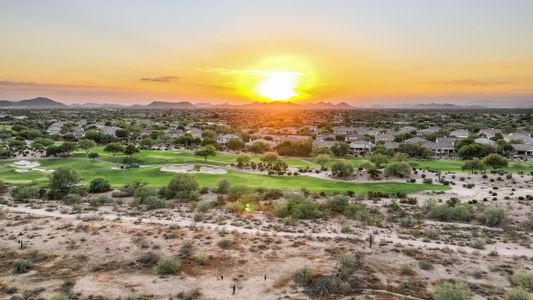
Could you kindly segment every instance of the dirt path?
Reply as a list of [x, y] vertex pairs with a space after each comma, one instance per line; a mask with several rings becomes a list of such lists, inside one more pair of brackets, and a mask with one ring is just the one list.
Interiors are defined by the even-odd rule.
[[496, 251], [499, 255], [508, 256], [522, 256], [533, 257], [533, 249], [523, 247], [519, 245], [506, 243], [496, 243], [487, 245], [485, 249], [481, 250], [471, 248], [432, 242], [426, 242], [401, 238], [394, 232], [375, 234], [372, 229], [361, 231], [356, 234], [328, 233], [277, 232], [241, 227], [233, 225], [221, 225], [209, 223], [196, 223], [190, 218], [185, 218], [174, 216], [169, 220], [150, 217], [148, 218], [124, 216], [120, 216], [112, 213], [99, 212], [84, 214], [65, 214], [58, 211], [50, 211], [40, 208], [33, 208], [25, 206], [10, 206], [0, 205], [0, 209], [5, 209], [11, 212], [28, 214], [46, 217], [52, 217], [68, 219], [75, 221], [83, 222], [83, 220], [103, 220], [117, 222], [127, 225], [136, 226], [140, 223], [166, 225], [176, 225], [180, 227], [198, 227], [216, 231], [236, 232], [245, 234], [260, 235], [268, 235], [286, 237], [340, 238], [352, 238], [355, 236], [365, 238], [372, 233], [376, 242], [374, 243], [378, 246], [380, 242], [390, 242], [407, 246], [430, 249], [448, 249], [470, 253], [475, 252], [482, 254], [487, 254], [492, 251]]

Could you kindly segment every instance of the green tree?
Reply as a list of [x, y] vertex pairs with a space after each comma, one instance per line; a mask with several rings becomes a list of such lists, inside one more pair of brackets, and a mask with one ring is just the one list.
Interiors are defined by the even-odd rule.
[[404, 162], [393, 162], [391, 163], [390, 163], [386, 166], [384, 171], [386, 176], [391, 177], [398, 177], [402, 178], [409, 177], [411, 174], [411, 169], [410, 165]]
[[331, 147], [331, 153], [336, 156], [343, 156], [348, 154], [349, 152], [349, 146], [347, 143], [341, 142], [342, 143], [335, 144], [335, 145]]
[[379, 169], [381, 169], [385, 163], [386, 164], [389, 160], [389, 159], [386, 155], [380, 154], [374, 154], [370, 157], [370, 161], [375, 164], [375, 167]]
[[331, 167], [332, 175], [340, 177], [347, 177], [352, 175], [354, 171], [353, 167], [350, 163], [343, 160], [339, 160], [334, 163]]
[[98, 158], [99, 158], [99, 154], [94, 152], [92, 152], [88, 154], [88, 158], [92, 160], [94, 160]]
[[124, 150], [124, 146], [119, 143], [113, 142], [108, 144], [107, 144], [104, 149], [105, 152], [110, 152], [113, 156], [117, 155], [115, 154], [121, 152]]
[[207, 162], [207, 158], [210, 156], [214, 156], [216, 155], [216, 151], [215, 147], [211, 145], [208, 145], [200, 149], [195, 152], [195, 155], [203, 157], [206, 162]]
[[472, 298], [472, 293], [466, 285], [462, 283], [445, 283], [439, 285], [434, 288], [433, 297], [434, 300], [468, 300]]
[[279, 160], [279, 156], [277, 152], [265, 152], [261, 157], [261, 161], [267, 164], [272, 164], [277, 161]]
[[95, 142], [92, 140], [87, 139], [83, 139], [78, 142], [80, 148], [86, 151], [86, 154], [89, 155], [90, 149], [96, 146], [96, 142]]
[[227, 144], [227, 148], [230, 150], [239, 150], [244, 149], [245, 144], [244, 143], [244, 142], [239, 139], [233, 138], [235, 139], [230, 139]]
[[458, 156], [463, 159], [470, 159], [483, 157], [486, 154], [485, 147], [479, 144], [474, 143], [472, 144], [468, 144], [461, 147], [458, 152]]
[[147, 138], [143, 138], [140, 142], [141, 147], [144, 149], [150, 149], [152, 147], [156, 144], [155, 140], [149, 137], [145, 137]]
[[242, 168], [244, 166], [250, 161], [250, 156], [245, 153], [242, 153], [238, 155], [236, 159], [238, 167]]
[[199, 188], [198, 184], [194, 177], [188, 174], [178, 174], [170, 181], [165, 190], [165, 196], [169, 199], [175, 198], [183, 200], [195, 200], [198, 196], [197, 192]]
[[505, 158], [500, 155], [495, 153], [492, 153], [483, 158], [483, 163], [488, 166], [494, 168], [492, 169], [502, 168], [507, 166], [508, 162]]
[[79, 193], [79, 190], [82, 179], [78, 171], [70, 167], [61, 167], [54, 172], [51, 177], [50, 184], [50, 189], [52, 194], [54, 198], [56, 197], [61, 198], [68, 194], [75, 194]]
[[134, 154], [140, 152], [134, 144], [129, 144], [123, 149], [123, 153], [129, 156], [132, 156]]
[[111, 185], [105, 178], [101, 177], [98, 177], [93, 179], [90, 183], [89, 192], [94, 193], [102, 193], [107, 192], [111, 190]]
[[471, 172], [472, 173], [477, 170], [477, 171], [481, 171], [485, 170], [486, 166], [485, 165], [480, 159], [476, 158], [472, 159], [474, 160], [469, 160], [464, 163], [462, 167], [462, 170], [466, 171], [467, 170]]
[[321, 167], [321, 168], [325, 168], [326, 164], [330, 162], [331, 161], [331, 157], [329, 155], [325, 154], [319, 154], [315, 160]]

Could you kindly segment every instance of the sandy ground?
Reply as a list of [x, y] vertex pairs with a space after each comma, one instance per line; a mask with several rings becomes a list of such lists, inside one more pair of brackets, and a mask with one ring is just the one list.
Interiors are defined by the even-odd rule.
[[160, 168], [160, 170], [164, 172], [185, 173], [195, 173], [214, 174], [219, 175], [223, 174], [227, 174], [227, 170], [223, 168], [219, 168], [206, 166], [200, 166], [199, 170], [195, 170], [195, 166], [193, 165], [166, 165]]

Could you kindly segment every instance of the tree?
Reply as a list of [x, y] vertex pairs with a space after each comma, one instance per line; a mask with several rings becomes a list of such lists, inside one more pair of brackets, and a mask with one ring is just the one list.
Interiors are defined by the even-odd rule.
[[329, 155], [325, 154], [321, 154], [320, 156], [319, 154], [315, 160], [321, 167], [321, 168], [325, 168], [325, 165], [331, 161], [331, 157]]
[[87, 155], [89, 155], [90, 149], [96, 146], [96, 142], [95, 142], [92, 140], [87, 139], [83, 139], [78, 142], [80, 148], [85, 150]]
[[123, 153], [129, 156], [132, 156], [134, 154], [139, 152], [139, 151], [136, 146], [132, 144], [128, 144], [123, 150]]
[[199, 188], [197, 181], [191, 175], [187, 174], [178, 174], [170, 181], [165, 190], [165, 196], [169, 199], [175, 198], [185, 200], [195, 200], [198, 196], [197, 191]]
[[92, 152], [88, 154], [88, 158], [92, 159], [90, 160], [94, 160], [98, 158], [99, 158], [99, 154], [94, 152]]
[[341, 142], [342, 143], [335, 144], [335, 145], [331, 147], [331, 153], [336, 156], [343, 156], [348, 154], [349, 152], [349, 146], [347, 143]]
[[424, 158], [428, 158], [432, 156], [433, 152], [429, 149], [421, 145], [417, 144], [401, 143], [398, 147], [397, 151], [401, 153], [407, 154], [410, 157]]
[[202, 134], [202, 138], [204, 139], [213, 140], [216, 134], [215, 131], [214, 131], [210, 129], [205, 129], [207, 130], [203, 130]]
[[51, 177], [50, 183], [50, 187], [51, 193], [54, 197], [63, 198], [65, 195], [74, 193], [75, 194], [79, 192], [79, 186], [82, 180], [82, 179], [78, 171], [70, 167], [61, 167], [54, 172]]
[[404, 162], [392, 162], [394, 163], [390, 163], [386, 166], [384, 171], [386, 176], [391, 177], [401, 177], [399, 178], [409, 177], [411, 174], [411, 169], [410, 165]]
[[383, 165], [387, 163], [389, 160], [389, 159], [386, 155], [380, 154], [374, 154], [370, 157], [370, 161], [373, 163], [374, 163], [376, 168], [381, 169]]
[[210, 156], [214, 156], [216, 155], [216, 151], [215, 147], [211, 145], [208, 145], [200, 149], [195, 152], [195, 155], [199, 156], [204, 157], [204, 159], [207, 163], [207, 158]]
[[332, 174], [335, 176], [342, 177], [347, 177], [352, 175], [354, 171], [353, 167], [350, 163], [343, 160], [338, 160], [340, 161], [335, 162], [331, 167]]
[[492, 153], [483, 158], [483, 163], [488, 166], [494, 168], [492, 169], [502, 168], [507, 166], [508, 162], [505, 158], [498, 154], [494, 153]]
[[102, 193], [107, 192], [111, 190], [111, 186], [109, 182], [102, 177], [98, 177], [93, 179], [90, 183], [89, 192], [94, 193]]
[[272, 164], [277, 161], [279, 160], [279, 156], [277, 152], [265, 152], [261, 157], [261, 161], [267, 164]]
[[113, 142], [108, 144], [107, 144], [105, 148], [104, 149], [105, 152], [111, 152], [114, 157], [116, 153], [121, 152], [124, 150], [124, 146], [119, 143]]
[[230, 150], [239, 150], [244, 149], [245, 144], [244, 143], [244, 142], [239, 139], [233, 138], [235, 139], [230, 139], [227, 144], [227, 148]]
[[248, 147], [248, 151], [258, 154], [263, 153], [270, 148], [269, 147], [269, 146], [261, 142], [256, 142], [254, 143]]
[[470, 159], [483, 157], [486, 154], [485, 149], [482, 145], [474, 143], [472, 144], [468, 144], [461, 147], [458, 152], [458, 156], [463, 159]]
[[236, 159], [238, 167], [241, 168], [245, 165], [250, 161], [250, 156], [244, 153], [242, 153], [238, 155]]
[[140, 142], [141, 147], [144, 149], [149, 149], [155, 145], [156, 144], [155, 140], [149, 137], [145, 137], [147, 138], [143, 138]]
[[464, 163], [461, 169], [465, 171], [468, 170], [472, 173], [477, 170], [477, 171], [481, 171], [485, 170], [486, 166], [485, 165], [480, 159], [476, 158], [472, 159], [474, 160], [469, 160]]
[[279, 155], [286, 156], [307, 156], [311, 154], [313, 148], [312, 143], [308, 138], [307, 140], [295, 141], [294, 142], [288, 141], [283, 142], [277, 145], [275, 148]]

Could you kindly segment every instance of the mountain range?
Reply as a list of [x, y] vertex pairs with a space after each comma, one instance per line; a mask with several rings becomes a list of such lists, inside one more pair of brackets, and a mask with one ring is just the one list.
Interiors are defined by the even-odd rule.
[[0, 108], [34, 108], [38, 109], [75, 108], [122, 108], [145, 109], [177, 109], [184, 110], [189, 109], [212, 108], [230, 108], [253, 109], [272, 109], [276, 110], [293, 109], [352, 109], [355, 108], [346, 103], [333, 104], [328, 102], [309, 103], [301, 104], [290, 102], [274, 101], [276, 102], [256, 102], [238, 105], [225, 103], [221, 104], [199, 103], [195, 104], [185, 101], [178, 102], [162, 101], [154, 101], [146, 105], [125, 105], [105, 103], [85, 103], [81, 104], [77, 103], [69, 105], [47, 98], [41, 97], [17, 101], [0, 100]]

